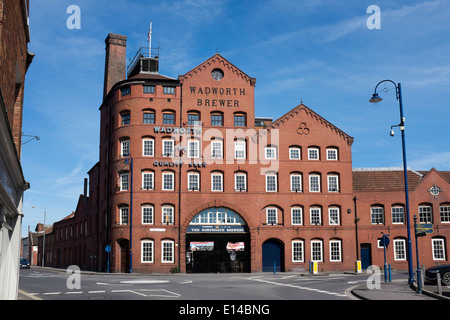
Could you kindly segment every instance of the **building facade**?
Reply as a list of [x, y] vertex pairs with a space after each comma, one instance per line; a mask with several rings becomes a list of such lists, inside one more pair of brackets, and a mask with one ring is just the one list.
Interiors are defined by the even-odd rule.
[[[126, 69], [126, 36], [111, 34], [106, 39], [104, 100], [100, 108], [101, 117], [99, 162], [89, 172], [89, 194], [85, 208], [76, 211], [74, 217], [87, 217], [84, 238], [91, 236], [91, 249], [83, 249], [82, 239], [74, 237], [55, 253], [54, 265], [63, 266], [77, 264], [103, 271], [149, 273], [158, 272], [233, 272], [286, 271], [308, 271], [311, 261], [318, 262], [319, 270], [338, 271], [355, 269], [355, 260], [362, 260], [365, 267], [371, 264], [383, 265], [378, 242], [382, 232], [391, 234], [393, 245], [388, 249], [395, 257], [395, 268], [405, 269], [406, 230], [401, 189], [402, 177], [394, 170], [353, 170], [351, 149], [353, 138], [302, 103], [274, 121], [255, 116], [254, 90], [256, 81], [218, 53], [176, 79], [159, 74], [158, 52], [141, 49]], [[426, 173], [410, 172], [416, 181], [411, 186], [411, 205], [421, 210], [422, 221], [428, 221], [429, 210], [439, 225], [433, 236], [420, 239], [424, 264], [448, 262], [447, 245], [449, 230], [447, 194], [450, 190], [448, 174], [433, 170]], [[53, 227], [57, 235], [54, 246], [63, 240], [67, 224], [75, 225], [69, 218]], [[432, 193], [422, 194], [432, 180], [442, 190], [435, 199], [424, 199]], [[381, 179], [371, 181], [370, 176], [374, 173]], [[87, 255], [96, 262], [85, 264]]]
[[29, 188], [29, 183], [25, 180], [22, 170], [20, 159], [21, 154], [22, 120], [25, 75], [34, 55], [28, 52], [28, 44], [30, 40], [28, 24], [28, 1], [0, 0], [0, 133], [0, 277], [0, 300], [7, 299], [16, 299], [18, 294], [19, 264], [21, 241], [21, 233], [23, 192]]

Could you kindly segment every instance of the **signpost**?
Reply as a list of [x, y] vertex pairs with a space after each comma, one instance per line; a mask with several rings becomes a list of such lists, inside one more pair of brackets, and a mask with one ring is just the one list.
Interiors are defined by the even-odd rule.
[[422, 285], [421, 274], [419, 258], [418, 243], [418, 238], [421, 237], [425, 236], [428, 234], [432, 234], [433, 232], [433, 224], [429, 223], [417, 223], [417, 217], [415, 214], [414, 216], [415, 239], [416, 245], [417, 269], [417, 283], [418, 293], [422, 293]]
[[107, 260], [107, 273], [109, 273], [110, 269], [109, 262], [110, 264], [110, 258], [111, 246], [109, 245], [108, 244], [105, 248], [105, 253], [106, 251], [108, 255]]
[[387, 237], [391, 235], [387, 234], [383, 234], [383, 235], [380, 241], [380, 245], [382, 245], [384, 249], [384, 268], [385, 282], [387, 282], [387, 270], [386, 253], [386, 247], [389, 245], [390, 241], [389, 237]]

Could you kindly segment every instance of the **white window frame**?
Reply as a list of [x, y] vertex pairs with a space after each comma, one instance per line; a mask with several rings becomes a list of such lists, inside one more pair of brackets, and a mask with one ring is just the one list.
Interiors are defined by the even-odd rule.
[[[311, 261], [318, 262], [323, 262], [323, 241], [321, 240], [311, 240]], [[320, 256], [320, 258], [319, 259], [315, 259], [313, 258], [317, 258], [317, 252]], [[319, 249], [318, 251], [316, 250]]]
[[[289, 150], [289, 159], [292, 160], [301, 160], [301, 148], [297, 147], [290, 147]], [[293, 154], [293, 152], [298, 152], [298, 157], [294, 157]]]
[[[188, 191], [200, 191], [200, 174], [197, 172], [188, 172], [188, 176], [187, 174], [188, 180]], [[194, 177], [196, 177], [196, 179], [190, 179]]]
[[[247, 176], [245, 173], [239, 172], [241, 173], [235, 173], [234, 178], [235, 176], [235, 191], [240, 192], [246, 192], [247, 190]], [[242, 179], [244, 180], [239, 183], [242, 183], [243, 181], [244, 187], [242, 188], [241, 189], [238, 185], [238, 178]]]
[[[321, 176], [317, 174], [310, 174], [309, 177], [309, 191], [312, 192], [321, 192]], [[314, 177], [315, 178], [317, 178], [317, 184], [313, 182]], [[317, 188], [314, 188], [312, 187], [316, 185], [317, 185]]]
[[277, 148], [275, 147], [265, 147], [265, 159], [269, 160], [276, 159], [277, 159]]
[[[162, 240], [161, 243], [161, 263], [174, 263], [174, 241], [172, 240]], [[165, 252], [169, 254], [169, 256], [165, 256]], [[168, 246], [167, 248], [165, 247]]]
[[[154, 157], [154, 147], [155, 143], [153, 138], [143, 138], [142, 141], [142, 153], [144, 157]], [[146, 144], [149, 144], [149, 146], [146, 146]]]
[[[338, 161], [338, 149], [336, 148], [328, 148], [326, 149], [327, 153], [327, 160], [334, 161]], [[334, 157], [333, 155], [334, 153]]]
[[[405, 208], [402, 206], [396, 205], [391, 207], [391, 212], [392, 224], [404, 224], [405, 222]], [[401, 221], [398, 221], [398, 217], [394, 218], [395, 215], [399, 215], [401, 214], [402, 216]], [[395, 211], [399, 210], [400, 208], [402, 212], [398, 211], [398, 212]]]
[[[142, 184], [141, 189], [144, 190], [154, 190], [155, 187], [154, 172], [150, 171], [143, 171], [142, 174]], [[150, 187], [148, 188], [145, 187], [146, 182], [150, 184]], [[146, 179], [147, 174], [149, 176], [149, 180]]]
[[420, 205], [419, 208], [419, 223], [433, 223], [433, 209], [431, 205]]
[[[296, 207], [291, 207], [291, 224], [294, 225], [303, 225], [303, 211], [302, 207], [294, 206]], [[298, 216], [296, 219], [294, 218], [294, 214], [297, 214]], [[299, 210], [299, 212], [295, 213], [296, 210]], [[299, 219], [301, 221], [296, 221], [294, 220]]]
[[[141, 240], [141, 263], [154, 263], [154, 241], [152, 240]], [[151, 259], [149, 259], [145, 256], [148, 256]]]
[[[339, 187], [339, 176], [335, 174], [331, 174], [327, 175], [327, 180], [328, 192], [340, 192]], [[335, 179], [335, 182], [331, 181]], [[335, 184], [335, 189], [334, 187]]]
[[[302, 192], [302, 175], [300, 174], [294, 173], [296, 174], [290, 174], [290, 188], [291, 192], [298, 192]], [[299, 188], [295, 188], [294, 187], [294, 178], [298, 178], [298, 182]], [[297, 189], [297, 191], [295, 190]]]
[[162, 206], [161, 207], [161, 213], [162, 217], [161, 218], [162, 224], [167, 225], [173, 225], [174, 223], [174, 206], [172, 205], [164, 205]]
[[[266, 192], [277, 192], [278, 188], [277, 175], [275, 174], [266, 174], [265, 176], [266, 188]], [[268, 181], [270, 178], [274, 178], [274, 179], [273, 183]], [[273, 184], [274, 186], [274, 190], [270, 189], [272, 188], [269, 189], [269, 185], [271, 188]]]
[[[432, 251], [433, 260], [436, 261], [444, 261], [446, 260], [445, 251], [445, 242], [443, 238], [432, 238], [431, 241], [432, 249], [431, 247]], [[437, 250], [441, 251], [437, 257], [437, 253], [438, 254]], [[436, 248], [436, 246], [440, 246], [442, 248]]]
[[[214, 173], [211, 173], [211, 191], [214, 192], [223, 192], [223, 173], [216, 172], [212, 172]], [[220, 177], [220, 189], [217, 188], [218, 185], [216, 180], [216, 184], [214, 181], [216, 177]]]
[[[291, 244], [292, 250], [291, 248], [292, 258], [292, 262], [304, 262], [304, 248], [305, 250], [304, 241], [302, 240], [292, 240]], [[297, 256], [300, 258], [295, 258]]]
[[[278, 225], [278, 208], [270, 207], [268, 208], [266, 208], [266, 224], [269, 225]], [[275, 221], [272, 220], [273, 214], [275, 218]], [[274, 212], [269, 212], [269, 211], [273, 211]]]
[[246, 159], [246, 141], [239, 140], [234, 142], [235, 150], [235, 154], [234, 152], [235, 158], [236, 159]]
[[223, 157], [223, 144], [222, 140], [215, 139], [217, 140], [211, 140], [211, 158], [220, 159], [224, 158]]
[[[335, 206], [333, 206], [328, 208], [328, 211], [329, 225], [340, 225], [340, 208]], [[332, 218], [332, 214], [337, 216], [336, 218]], [[338, 212], [331, 212], [335, 210]]]
[[[141, 207], [141, 211], [142, 215], [141, 222], [143, 225], [153, 225], [154, 223], [154, 206], [152, 205], [142, 205]], [[148, 208], [149, 212], [145, 212]], [[151, 222], [148, 222], [149, 221]]]
[[[329, 243], [329, 248], [330, 262], [342, 262], [342, 241], [340, 240], [330, 240]], [[336, 256], [338, 255], [338, 257], [336, 260]], [[337, 249], [337, 253], [336, 251]]]
[[441, 205], [440, 206], [440, 219], [441, 223], [447, 224], [445, 223], [450, 223], [450, 204], [443, 204]]
[[197, 140], [188, 140], [188, 158], [199, 158], [200, 156], [200, 142]]
[[397, 261], [406, 261], [406, 240], [404, 239], [394, 239], [393, 242], [393, 246], [394, 260]]
[[[174, 140], [172, 139], [167, 139], [167, 138], [162, 140], [162, 157], [174, 157]], [[170, 152], [166, 152], [166, 148], [165, 145], [166, 143], [170, 144]], [[169, 149], [168, 147], [167, 149]]]
[[[129, 206], [122, 206], [120, 207], [119, 208], [119, 224], [122, 225], [128, 225], [129, 221]], [[66, 230], [66, 237], [67, 235], [67, 228]]]
[[[385, 222], [385, 216], [384, 207], [378, 206], [371, 206], [370, 210], [371, 210], [370, 218], [371, 220], [371, 224], [374, 225], [384, 224]], [[378, 222], [380, 216], [381, 216], [381, 222]], [[377, 222], [374, 222], [374, 217], [377, 221]]]
[[[165, 191], [174, 191], [174, 183], [175, 185], [174, 177], [174, 173], [172, 172], [162, 172], [162, 190]], [[169, 184], [169, 180], [167, 180], [166, 182], [166, 177], [170, 177], [171, 181], [170, 182], [170, 188], [166, 187], [166, 183], [167, 181], [167, 185]]]
[[130, 141], [129, 139], [127, 140], [121, 140], [120, 142], [121, 150], [121, 154], [120, 152], [121, 157], [125, 157], [129, 155], [130, 153]]
[[119, 191], [128, 191], [130, 186], [130, 179], [129, 172], [124, 172], [119, 175]]
[[[320, 207], [311, 207], [310, 210], [310, 225], [322, 225], [322, 208]], [[313, 216], [316, 217], [317, 214], [318, 219], [318, 223], [313, 223]], [[312, 212], [315, 211], [316, 211], [317, 209], [317, 212]]]
[[308, 148], [308, 160], [320, 160], [320, 149], [315, 147], [312, 147]]

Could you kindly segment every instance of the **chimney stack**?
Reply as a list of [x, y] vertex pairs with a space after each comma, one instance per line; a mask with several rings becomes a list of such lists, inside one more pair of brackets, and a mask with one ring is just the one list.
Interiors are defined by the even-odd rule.
[[84, 197], [87, 198], [88, 186], [88, 180], [86, 177], [84, 180]]
[[118, 82], [126, 79], [126, 47], [127, 37], [123, 35], [116, 34], [110, 33], [105, 40], [106, 48], [105, 66], [104, 89], [104, 94], [103, 98], [105, 98], [109, 92], [112, 87]]

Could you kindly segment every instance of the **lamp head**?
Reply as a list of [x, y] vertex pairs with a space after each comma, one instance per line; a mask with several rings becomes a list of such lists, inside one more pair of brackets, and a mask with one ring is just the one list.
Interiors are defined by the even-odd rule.
[[395, 134], [395, 133], [392, 127], [391, 128], [390, 135], [392, 138]]
[[379, 97], [380, 96], [376, 93], [374, 93], [372, 97], [369, 101], [370, 103], [374, 103], [375, 104], [383, 100], [381, 99], [383, 98]]

